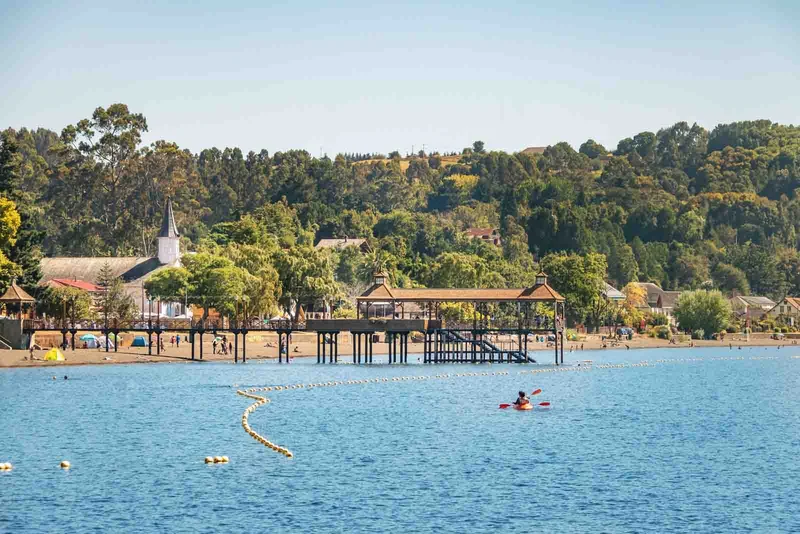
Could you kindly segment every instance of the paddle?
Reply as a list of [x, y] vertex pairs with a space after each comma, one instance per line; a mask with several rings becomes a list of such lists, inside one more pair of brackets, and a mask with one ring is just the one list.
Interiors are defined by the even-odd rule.
[[[539, 402], [538, 406], [545, 407], [550, 407], [551, 403], [549, 401], [545, 401], [540, 403]], [[512, 404], [508, 404], [504, 403], [505, 404], [500, 404], [499, 407], [501, 409], [506, 409], [512, 406]]]
[[535, 396], [540, 394], [542, 393], [542, 389], [540, 388], [535, 390], [531, 393], [531, 396]]

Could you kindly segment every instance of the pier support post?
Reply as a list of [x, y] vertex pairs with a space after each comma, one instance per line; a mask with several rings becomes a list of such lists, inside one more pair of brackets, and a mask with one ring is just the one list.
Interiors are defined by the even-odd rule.
[[238, 329], [233, 329], [234, 341], [234, 361], [236, 365], [238, 362], [238, 344], [239, 346], [238, 340], [239, 342], [238, 333]]
[[195, 361], [195, 333], [193, 329], [190, 329], [189, 335], [190, 339], [191, 347], [191, 359]]
[[247, 329], [241, 329], [242, 339], [242, 363], [246, 363], [246, 335], [248, 331]]
[[554, 340], [555, 360], [555, 365], [559, 365], [558, 356], [558, 331], [554, 329]]
[[148, 329], [148, 355], [152, 355], [152, 329]]
[[203, 361], [203, 330], [200, 330], [199, 333], [199, 341], [198, 339], [199, 345], [199, 359]]
[[560, 334], [560, 362], [563, 366], [564, 360], [564, 341], [565, 341], [563, 328]]

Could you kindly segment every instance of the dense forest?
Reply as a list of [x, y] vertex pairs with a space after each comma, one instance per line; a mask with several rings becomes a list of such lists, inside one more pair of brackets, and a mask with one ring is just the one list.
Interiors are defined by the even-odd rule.
[[[242, 269], [256, 279], [241, 281], [256, 297], [268, 289], [276, 296], [263, 302], [265, 308], [280, 300], [353, 295], [365, 288], [375, 267], [387, 269], [395, 284], [406, 286], [493, 287], [529, 285], [540, 264], [551, 269], [593, 270], [620, 288], [633, 280], [654, 282], [666, 289], [708, 288], [774, 297], [800, 294], [800, 128], [760, 120], [717, 125], [712, 131], [683, 122], [652, 132], [641, 132], [608, 148], [589, 139], [577, 149], [561, 141], [537, 153], [491, 151], [478, 141], [458, 155], [343, 154], [316, 158], [304, 150], [243, 152], [238, 148], [209, 148], [195, 154], [167, 140], [143, 146], [140, 136], [148, 130], [146, 118], [116, 103], [56, 133], [42, 128], [3, 131], [0, 159], [0, 217], [1, 279], [20, 278], [26, 287], [34, 287], [39, 277], [38, 260], [42, 255], [153, 255], [165, 199], [172, 197], [185, 249], [197, 251], [194, 267]], [[312, 249], [318, 239], [331, 237], [367, 238], [372, 251], [323, 252]], [[500, 228], [502, 247], [467, 238], [466, 228]], [[571, 320], [586, 319], [588, 304], [571, 307]]]

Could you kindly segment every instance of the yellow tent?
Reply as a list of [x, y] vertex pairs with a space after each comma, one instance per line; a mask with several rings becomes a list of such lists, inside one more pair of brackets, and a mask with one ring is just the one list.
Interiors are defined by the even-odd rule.
[[46, 354], [44, 358], [47, 361], [64, 361], [65, 358], [62, 352], [57, 348], [51, 348]]

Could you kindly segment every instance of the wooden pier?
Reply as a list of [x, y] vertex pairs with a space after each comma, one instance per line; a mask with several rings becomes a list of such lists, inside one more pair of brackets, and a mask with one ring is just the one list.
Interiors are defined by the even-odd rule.
[[[79, 330], [100, 331], [105, 337], [105, 350], [110, 352], [110, 336], [116, 339], [123, 332], [146, 335], [148, 340], [148, 353], [152, 355], [154, 335], [156, 352], [160, 356], [161, 340], [164, 333], [186, 334], [191, 345], [191, 359], [203, 360], [203, 335], [231, 334], [233, 338], [232, 356], [235, 363], [247, 361], [247, 333], [275, 332], [278, 336], [278, 363], [290, 363], [289, 349], [293, 332], [315, 332], [317, 337], [317, 364], [334, 364], [340, 362], [339, 337], [344, 331], [352, 337], [352, 364], [372, 364], [374, 360], [374, 345], [382, 333], [388, 346], [388, 364], [408, 364], [410, 337], [420, 335], [423, 343], [422, 361], [427, 364], [448, 363], [535, 363], [528, 349], [530, 336], [546, 336], [553, 344], [555, 365], [564, 363], [564, 298], [547, 284], [547, 276], [543, 273], [538, 274], [534, 287], [518, 289], [405, 289], [390, 287], [386, 274], [377, 273], [372, 287], [357, 299], [357, 319], [309, 320], [302, 324], [286, 320], [266, 324], [233, 319], [227, 325], [208, 321], [186, 321], [184, 325], [162, 324], [160, 320], [121, 324], [107, 318], [99, 328], [84, 328], [65, 312], [60, 325], [47, 327], [41, 321], [25, 320], [23, 331], [30, 334], [41, 331], [57, 331], [62, 334], [63, 346], [75, 347], [75, 337]], [[443, 318], [441, 303], [458, 303], [469, 306], [472, 312], [468, 318]], [[113, 342], [113, 351], [117, 351], [118, 343]]]

